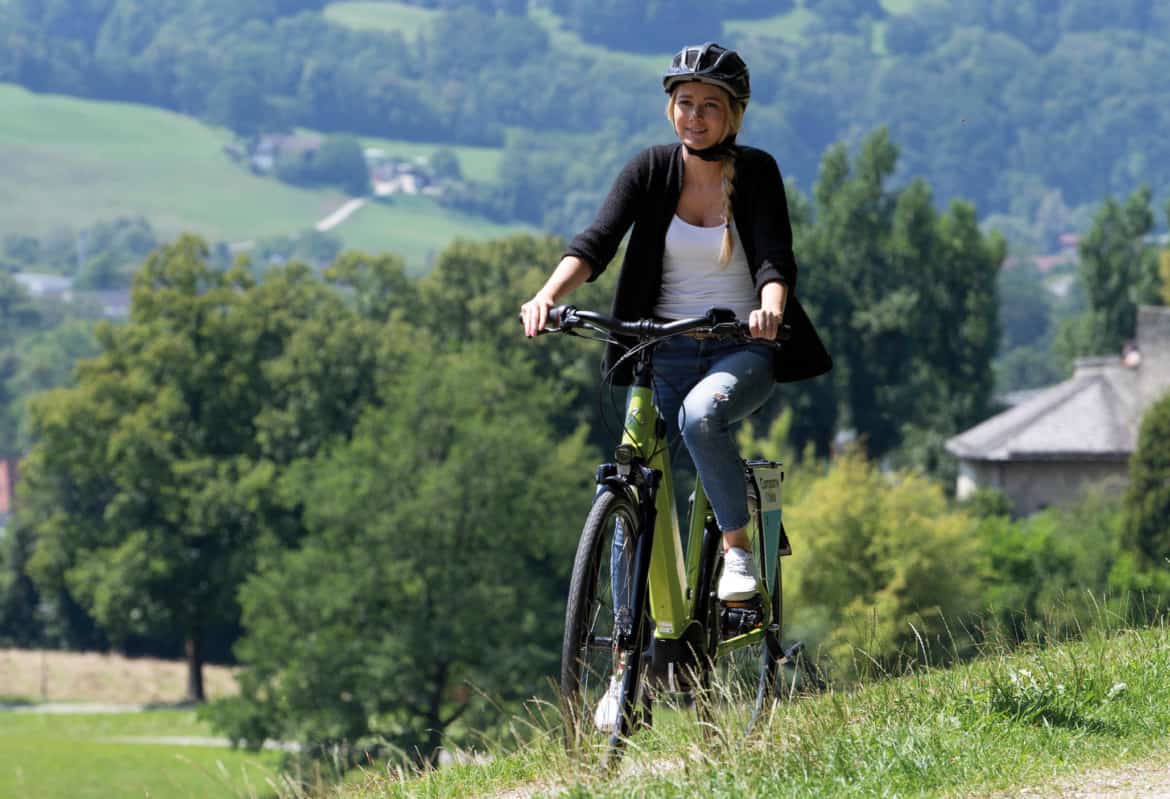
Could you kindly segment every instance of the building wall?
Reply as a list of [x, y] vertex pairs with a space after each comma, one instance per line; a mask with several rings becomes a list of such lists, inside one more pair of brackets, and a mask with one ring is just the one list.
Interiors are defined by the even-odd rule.
[[1137, 343], [1141, 357], [1139, 376], [1140, 403], [1143, 409], [1156, 401], [1170, 390], [1170, 308], [1143, 306], [1139, 310]]
[[1015, 461], [1009, 462], [961, 461], [957, 492], [960, 499], [966, 498], [978, 488], [997, 488], [1011, 500], [1016, 516], [1028, 515], [1051, 506], [1066, 505], [1075, 500], [1086, 486], [1092, 484], [1106, 486], [1109, 490], [1120, 491], [1127, 482], [1128, 465], [1126, 461]]

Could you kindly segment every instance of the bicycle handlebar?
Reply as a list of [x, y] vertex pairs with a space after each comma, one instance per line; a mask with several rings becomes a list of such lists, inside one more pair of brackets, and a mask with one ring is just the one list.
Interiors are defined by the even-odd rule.
[[653, 340], [699, 331], [729, 338], [746, 338], [775, 346], [789, 337], [791, 328], [782, 324], [775, 341], [752, 338], [748, 323], [740, 321], [731, 310], [724, 308], [710, 308], [704, 316], [662, 322], [651, 319], [625, 321], [600, 313], [578, 309], [570, 304], [550, 308], [548, 332], [565, 332], [584, 326], [592, 326], [613, 334], [635, 337], [644, 341]]

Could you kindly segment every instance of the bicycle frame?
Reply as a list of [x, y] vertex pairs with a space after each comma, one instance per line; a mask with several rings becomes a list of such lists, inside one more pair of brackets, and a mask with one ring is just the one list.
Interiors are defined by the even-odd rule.
[[[697, 587], [701, 568], [703, 532], [710, 506], [701, 482], [697, 477], [685, 557], [683, 553], [668, 448], [659, 445], [659, 416], [653, 400], [647, 369], [639, 368], [628, 394], [622, 444], [631, 447], [647, 466], [661, 475], [656, 488], [654, 524], [648, 577], [650, 610], [655, 623], [654, 637], [658, 640], [679, 641], [687, 635], [689, 627], [707, 621], [696, 618], [699, 601]], [[780, 518], [778, 511], [764, 523], [764, 530], [757, 530], [756, 558], [765, 567], [761, 569], [761, 593], [765, 612], [764, 623], [757, 629], [720, 642], [716, 657], [759, 642], [772, 622], [770, 615], [770, 592], [777, 589], [774, 584], [780, 539]], [[750, 525], [754, 526], [764, 519], [751, 519]]]

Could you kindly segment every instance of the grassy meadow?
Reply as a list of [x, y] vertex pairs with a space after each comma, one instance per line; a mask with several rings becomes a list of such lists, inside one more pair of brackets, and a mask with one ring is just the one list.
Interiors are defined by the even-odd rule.
[[409, 273], [417, 274], [428, 271], [433, 259], [454, 238], [489, 239], [529, 228], [517, 226], [504, 228], [469, 215], [437, 208], [432, 199], [418, 196], [395, 195], [388, 205], [380, 202], [368, 203], [350, 217], [337, 231], [342, 232], [347, 246], [370, 252], [390, 251], [405, 255]]
[[279, 752], [248, 753], [214, 745], [192, 745], [215, 734], [197, 718], [194, 710], [154, 710], [135, 713], [86, 714], [53, 714], [5, 711], [0, 722], [0, 795], [8, 799], [109, 799], [113, 797], [150, 797], [154, 799], [200, 799], [274, 796], [276, 792], [267, 781], [278, 779]]
[[353, 29], [400, 33], [407, 41], [412, 41], [431, 24], [433, 19], [441, 12], [390, 0], [380, 0], [373, 2], [358, 0], [348, 1], [331, 3], [323, 9], [324, 16], [328, 21]]
[[1170, 755], [1170, 632], [1161, 627], [1087, 634], [1084, 640], [1046, 648], [1026, 647], [1013, 653], [991, 652], [978, 661], [949, 669], [910, 664], [898, 675], [876, 676], [860, 688], [841, 689], [778, 703], [760, 731], [745, 737], [746, 709], [741, 701], [718, 702], [711, 729], [698, 726], [692, 710], [655, 712], [655, 727], [634, 737], [619, 773], [609, 774], [566, 757], [548, 719], [556, 716], [550, 708], [535, 708], [531, 719], [517, 719], [513, 726], [527, 741], [510, 754], [499, 754], [488, 762], [452, 766], [414, 778], [369, 772], [363, 782], [337, 790], [332, 799], [372, 799], [386, 797], [508, 796], [613, 797], [850, 797], [1018, 795], [1024, 788], [1044, 796], [1044, 786], [1076, 783], [1077, 775], [1099, 767], [1151, 761]]
[[[41, 237], [63, 227], [76, 229], [124, 215], [146, 216], [162, 238], [191, 230], [213, 241], [238, 241], [307, 230], [349, 199], [339, 191], [301, 189], [255, 174], [232, 162], [221, 149], [233, 138], [229, 132], [171, 112], [131, 104], [98, 102], [53, 95], [38, 95], [12, 85], [0, 84], [0, 205], [0, 235], [19, 233]], [[374, 204], [332, 230], [349, 247], [385, 246], [402, 254], [415, 269], [422, 269], [428, 254], [442, 249], [456, 235], [474, 238], [498, 237], [519, 229], [446, 211], [430, 199], [406, 198], [401, 204]], [[476, 147], [454, 147], [469, 177], [485, 179], [494, 173], [499, 151]], [[365, 143], [405, 157], [427, 155], [438, 146], [372, 138]]]
[[[268, 782], [279, 780], [280, 752], [252, 753], [232, 750], [215, 739], [216, 733], [189, 708], [177, 706], [185, 692], [185, 666], [181, 662], [88, 653], [50, 652], [4, 649], [0, 651], [0, 704], [18, 708], [0, 710], [0, 797], [7, 799], [100, 799], [147, 796], [158, 799], [267, 797], [277, 793]], [[211, 698], [232, 694], [237, 689], [230, 669], [208, 665], [204, 675], [207, 693]], [[156, 704], [158, 709], [135, 711], [133, 705]], [[111, 711], [124, 704], [123, 712], [97, 712], [103, 704]], [[60, 703], [77, 703], [71, 710]]]

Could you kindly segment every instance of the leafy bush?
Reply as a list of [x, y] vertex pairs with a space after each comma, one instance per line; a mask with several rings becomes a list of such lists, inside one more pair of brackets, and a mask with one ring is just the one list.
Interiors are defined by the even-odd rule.
[[902, 656], [925, 655], [935, 661], [968, 651], [970, 643], [955, 630], [978, 607], [980, 591], [978, 568], [980, 553], [976, 522], [967, 514], [949, 509], [942, 487], [915, 472], [885, 474], [854, 451], [836, 459], [824, 476], [814, 481], [799, 500], [786, 509], [786, 525], [795, 553], [785, 564], [787, 574], [785, 607], [791, 609], [795, 631], [830, 657], [835, 666], [848, 671], [859, 649], [882, 668], [893, 667]]
[[1011, 643], [1066, 637], [1096, 623], [1111, 585], [1110, 574], [1118, 555], [1120, 530], [1120, 504], [1116, 493], [1101, 487], [1087, 491], [1077, 503], [1065, 508], [1053, 508], [1013, 522], [1006, 515], [986, 517], [976, 533], [982, 541], [985, 571], [983, 597], [988, 623]]

